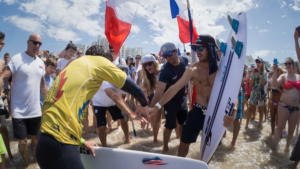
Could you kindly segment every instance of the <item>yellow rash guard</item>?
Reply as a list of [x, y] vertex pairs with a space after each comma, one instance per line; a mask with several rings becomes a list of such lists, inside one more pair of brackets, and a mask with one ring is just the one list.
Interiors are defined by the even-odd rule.
[[123, 87], [126, 77], [125, 73], [105, 58], [100, 56], [91, 56], [87, 55], [73, 61], [64, 69], [61, 72], [57, 77], [46, 96], [43, 106], [43, 111], [41, 128], [41, 132], [52, 135], [60, 142], [66, 144], [79, 145], [82, 133], [82, 129], [85, 119], [89, 103], [101, 85], [103, 81], [107, 81], [119, 88]]

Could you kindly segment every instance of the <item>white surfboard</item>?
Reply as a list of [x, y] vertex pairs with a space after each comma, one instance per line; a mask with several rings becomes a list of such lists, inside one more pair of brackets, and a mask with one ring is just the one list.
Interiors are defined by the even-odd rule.
[[152, 153], [146, 152], [127, 150], [116, 148], [94, 147], [96, 155], [95, 157], [90, 154], [90, 151], [82, 148], [80, 150], [81, 159], [85, 168], [86, 169], [189, 169], [187, 168], [196, 169], [208, 169], [207, 164], [201, 161], [185, 158]]
[[[241, 83], [244, 66], [245, 62], [247, 41], [247, 23], [246, 14], [243, 12], [237, 14], [233, 22], [231, 17], [231, 23], [234, 23], [234, 27], [235, 31], [231, 27], [226, 44], [226, 50], [227, 51], [223, 50], [223, 55], [220, 62], [219, 68], [216, 75], [210, 98], [203, 128], [200, 152], [200, 159], [207, 163], [210, 159], [215, 151], [221, 140], [225, 131], [225, 127], [223, 125], [223, 121], [224, 115], [231, 115], [237, 98]], [[237, 40], [238, 42], [233, 42], [237, 49], [233, 49], [232, 41], [234, 41]], [[240, 53], [235, 51], [240, 50]], [[239, 46], [241, 44], [244, 46]], [[239, 55], [238, 57], [237, 52]]]

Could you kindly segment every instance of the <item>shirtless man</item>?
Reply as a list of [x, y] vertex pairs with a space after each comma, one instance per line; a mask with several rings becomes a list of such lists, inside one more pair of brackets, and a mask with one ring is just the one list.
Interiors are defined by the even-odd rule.
[[[195, 49], [199, 60], [199, 61], [187, 68], [184, 74], [178, 82], [173, 85], [166, 91], [161, 99], [149, 112], [151, 116], [161, 108], [165, 104], [172, 99], [175, 94], [192, 79], [197, 90], [196, 102], [193, 109], [189, 111], [187, 119], [182, 128], [182, 134], [179, 148], [178, 152], [178, 156], [185, 157], [188, 153], [190, 144], [196, 141], [197, 137], [199, 134], [200, 130], [202, 130], [205, 118], [207, 108], [213, 85], [218, 67], [217, 62], [217, 57], [216, 46], [215, 41], [213, 37], [209, 35], [199, 35], [195, 44], [192, 45], [194, 51]], [[224, 127], [228, 127], [233, 124], [235, 118], [235, 114], [236, 110], [234, 108], [233, 116], [224, 115]]]

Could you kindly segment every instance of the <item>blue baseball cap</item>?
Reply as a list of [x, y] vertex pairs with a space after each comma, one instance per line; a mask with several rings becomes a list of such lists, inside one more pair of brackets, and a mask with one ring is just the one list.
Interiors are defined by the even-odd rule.
[[130, 59], [134, 59], [133, 58], [132, 56], [128, 56], [127, 55], [126, 60]]

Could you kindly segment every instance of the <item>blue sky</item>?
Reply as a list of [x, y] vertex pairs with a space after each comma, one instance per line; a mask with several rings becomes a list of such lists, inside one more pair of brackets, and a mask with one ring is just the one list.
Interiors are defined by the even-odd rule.
[[[71, 40], [77, 43], [90, 44], [92, 41], [97, 40], [97, 35], [104, 35], [105, 1], [95, 0], [84, 1], [80, 0], [32, 0], [28, 1], [16, 0], [0, 0], [0, 30], [6, 34], [5, 45], [0, 54], [1, 59], [6, 51], [12, 56], [27, 49], [26, 41], [31, 34], [36, 32], [41, 34], [43, 44], [40, 50], [59, 51], [65, 48], [66, 44]], [[213, 36], [219, 35], [221, 39], [226, 39], [230, 29], [226, 16], [227, 11], [231, 11], [234, 16], [241, 11], [246, 11], [248, 23], [248, 29], [247, 54], [251, 54], [255, 58], [259, 56], [270, 62], [276, 57], [279, 62], [283, 62], [286, 57], [291, 57], [296, 58], [293, 36], [295, 28], [300, 25], [300, 0], [263, 0], [189, 0], [194, 12], [193, 15], [198, 34], [210, 34]], [[153, 53], [158, 53], [160, 47], [163, 43], [168, 41], [173, 42], [182, 50], [184, 46], [180, 43], [177, 19], [171, 19], [169, 0], [140, 0], [140, 5], [137, 11], [133, 24], [132, 31], [125, 42], [127, 46], [134, 47], [144, 47], [144, 52]]]

